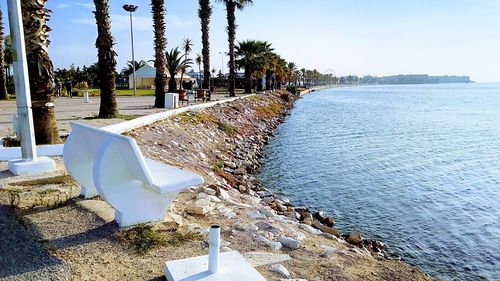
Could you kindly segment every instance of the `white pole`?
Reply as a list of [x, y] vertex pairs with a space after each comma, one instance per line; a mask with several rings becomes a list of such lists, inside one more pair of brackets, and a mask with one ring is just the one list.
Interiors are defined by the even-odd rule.
[[25, 161], [34, 160], [37, 158], [36, 145], [34, 133], [33, 116], [32, 116], [28, 69], [26, 58], [26, 53], [24, 37], [24, 33], [21, 10], [21, 4], [20, 0], [8, 0], [8, 4], [10, 31], [13, 38], [14, 53], [13, 56], [14, 60], [13, 64], [14, 72], [16, 99], [17, 112], [19, 120], [19, 125], [22, 159]]
[[135, 65], [135, 61], [134, 46], [133, 27], [132, 11], [130, 11], [130, 18], [131, 36], [131, 40], [132, 54], [132, 58], [133, 76], [133, 95], [136, 96], [136, 81], [135, 70], [136, 72]]
[[213, 274], [217, 273], [219, 264], [220, 239], [220, 226], [218, 225], [212, 225], [209, 232], [209, 254], [208, 269], [211, 274]]

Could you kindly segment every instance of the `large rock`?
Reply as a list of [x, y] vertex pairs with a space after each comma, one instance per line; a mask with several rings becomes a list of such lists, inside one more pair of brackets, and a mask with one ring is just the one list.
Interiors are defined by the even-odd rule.
[[356, 245], [360, 245], [362, 242], [362, 237], [360, 232], [359, 231], [355, 231], [351, 233], [350, 234], [347, 238], [346, 241], [351, 244]]
[[252, 218], [255, 219], [267, 219], [267, 217], [265, 215], [258, 211], [255, 210], [251, 210], [247, 212], [247, 215]]
[[289, 272], [283, 265], [279, 264], [275, 264], [270, 267], [270, 270], [273, 272], [275, 272], [282, 277], [288, 278], [290, 277], [290, 273]]
[[265, 230], [275, 234], [283, 232], [283, 229], [279, 226], [275, 224], [268, 223], [268, 222], [261, 221], [254, 224], [261, 230]]
[[317, 229], [312, 227], [312, 226], [304, 224], [300, 224], [299, 227], [301, 229], [311, 234], [316, 235], [321, 235], [322, 233], [323, 232]]
[[301, 242], [295, 239], [288, 237], [279, 237], [278, 240], [283, 246], [289, 248], [293, 250], [300, 248], [301, 244]]
[[205, 215], [210, 212], [214, 209], [214, 205], [209, 199], [205, 198], [196, 200], [192, 205], [191, 205], [186, 209], [187, 213], [197, 215]]
[[248, 252], [243, 254], [244, 257], [250, 262], [252, 266], [256, 267], [271, 264], [275, 264], [288, 261], [291, 260], [290, 256], [286, 254], [276, 254], [264, 252]]
[[269, 247], [273, 250], [276, 251], [281, 249], [283, 245], [279, 242], [276, 242], [272, 241], [261, 235], [257, 235], [255, 238], [256, 241], [260, 242], [265, 245]]

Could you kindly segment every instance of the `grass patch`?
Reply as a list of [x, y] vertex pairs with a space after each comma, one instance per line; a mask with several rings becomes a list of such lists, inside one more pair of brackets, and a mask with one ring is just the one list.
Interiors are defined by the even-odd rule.
[[213, 166], [214, 169], [219, 170], [223, 170], [224, 168], [224, 162], [219, 160], [219, 161], [216, 162]]
[[217, 120], [216, 123], [218, 127], [218, 129], [230, 135], [234, 135], [236, 132], [236, 127], [235, 127], [224, 122], [219, 120]]
[[183, 232], [179, 231], [171, 232], [155, 230], [149, 225], [142, 224], [138, 226], [122, 232], [118, 234], [118, 240], [122, 241], [129, 245], [137, 254], [142, 255], [146, 254], [150, 251], [160, 246], [179, 246], [190, 242], [202, 240], [202, 235], [194, 232]]
[[[119, 116], [115, 118], [120, 119], [122, 119], [128, 121], [128, 120], [132, 120], [136, 118], [140, 117], [140, 115], [128, 114], [119, 114]], [[97, 113], [94, 113], [90, 116], [82, 118], [85, 120], [89, 120], [100, 119]], [[104, 117], [103, 119], [105, 119]]]
[[281, 105], [279, 102], [273, 101], [272, 103], [271, 101], [268, 105], [262, 106], [260, 106], [255, 109], [256, 110], [256, 114], [260, 117], [273, 117], [277, 115], [281, 110]]
[[186, 112], [179, 115], [180, 119], [185, 122], [192, 122], [196, 124], [200, 124], [203, 123], [207, 124], [211, 123], [215, 123], [218, 121], [217, 120], [214, 116], [204, 112], [196, 112], [198, 113], [192, 112]]

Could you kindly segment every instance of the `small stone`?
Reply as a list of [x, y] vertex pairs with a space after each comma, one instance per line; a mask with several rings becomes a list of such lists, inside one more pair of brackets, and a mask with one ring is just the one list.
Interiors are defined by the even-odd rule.
[[222, 170], [225, 170], [223, 171], [228, 173], [233, 174], [234, 171], [232, 171], [234, 170], [228, 167], [226, 167]]
[[230, 200], [230, 196], [228, 192], [227, 191], [223, 189], [219, 189], [219, 193], [218, 197], [225, 201], [226, 201]]
[[244, 257], [249, 261], [252, 266], [256, 267], [264, 265], [280, 263], [281, 262], [285, 262], [291, 260], [290, 256], [286, 254], [276, 254], [265, 252], [248, 252], [243, 254]]
[[311, 213], [307, 212], [303, 212], [302, 215], [302, 216], [304, 220], [308, 219], [312, 224], [313, 219], [313, 215]]
[[234, 175], [246, 175], [247, 173], [246, 169], [240, 168], [236, 169], [233, 172]]
[[213, 195], [209, 195], [205, 193], [198, 193], [197, 198], [198, 199], [204, 199], [208, 200], [212, 202], [220, 203], [221, 201], [220, 199]]
[[209, 195], [215, 196], [216, 194], [216, 190], [209, 188], [202, 188], [203, 193], [205, 193]]
[[224, 166], [228, 167], [232, 169], [237, 169], [237, 167], [236, 163], [228, 161], [225, 161], [224, 164]]
[[273, 202], [274, 201], [274, 197], [265, 197], [261, 200], [267, 204], [269, 204]]
[[278, 233], [283, 232], [283, 230], [280, 226], [266, 222], [261, 221], [254, 224], [261, 230], [265, 230], [275, 234]]
[[301, 242], [292, 238], [286, 237], [279, 237], [278, 240], [283, 246], [292, 249], [297, 249], [301, 246]]
[[307, 225], [312, 225], [313, 221], [308, 217], [306, 217], [303, 219], [303, 223]]
[[329, 216], [323, 220], [322, 223], [329, 227], [333, 227], [334, 223], [335, 225], [335, 219], [331, 216]]
[[315, 235], [319, 235], [323, 232], [317, 229], [312, 227], [312, 226], [304, 224], [300, 224], [299, 227], [299, 228], [309, 233]]
[[320, 257], [326, 258], [330, 257], [334, 254], [335, 254], [337, 250], [333, 248], [329, 249], [328, 249], [324, 251], [324, 252], [320, 254]]
[[290, 277], [290, 273], [289, 272], [283, 265], [279, 264], [275, 264], [270, 267], [270, 269], [272, 272], [276, 272], [279, 275], [283, 277], [288, 278]]
[[351, 233], [350, 234], [346, 240], [349, 243], [355, 245], [360, 245], [362, 242], [362, 237], [360, 232], [359, 231], [355, 231]]
[[299, 241], [303, 241], [306, 237], [305, 234], [299, 231], [295, 231], [297, 232], [293, 232], [291, 236], [295, 239]]
[[247, 215], [250, 217], [254, 219], [266, 219], [267, 217], [263, 214], [260, 212], [253, 210], [250, 211], [249, 212], [248, 210]]
[[166, 221], [164, 222], [172, 222], [176, 224], [178, 225], [176, 226], [182, 227], [184, 225], [183, 220], [183, 219], [180, 215], [172, 213], [167, 213], [164, 220]]

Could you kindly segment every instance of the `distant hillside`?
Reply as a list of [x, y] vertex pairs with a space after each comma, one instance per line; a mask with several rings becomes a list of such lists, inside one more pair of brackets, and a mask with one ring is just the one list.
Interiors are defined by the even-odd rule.
[[470, 76], [430, 76], [426, 74], [418, 74], [416, 75], [399, 75], [378, 77], [372, 76], [365, 76], [360, 79], [360, 84], [426, 84], [449, 83], [471, 83]]

